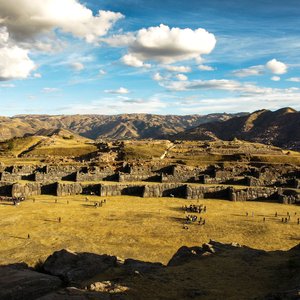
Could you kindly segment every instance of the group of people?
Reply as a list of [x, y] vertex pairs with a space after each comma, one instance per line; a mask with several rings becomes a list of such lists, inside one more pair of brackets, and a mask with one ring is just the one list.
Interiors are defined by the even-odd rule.
[[[286, 217], [282, 217], [281, 220], [282, 223], [289, 223], [291, 220], [291, 214], [288, 212], [287, 211]], [[274, 217], [277, 218], [279, 217], [277, 216], [279, 216], [277, 212], [275, 212]], [[297, 224], [300, 225], [300, 218], [297, 218]], [[266, 222], [266, 217], [264, 215], [263, 219], [263, 222]], [[247, 218], [249, 215], [249, 214], [247, 211], [246, 214]], [[254, 212], [253, 213], [252, 211], [251, 216], [254, 217]], [[297, 213], [297, 212], [295, 212], [294, 214], [296, 217]]]
[[185, 212], [190, 212], [199, 213], [203, 213], [201, 212], [205, 213], [207, 209], [203, 204], [198, 205], [190, 204], [189, 206], [185, 205], [182, 207]]
[[[206, 220], [200, 216], [198, 217], [197, 215], [193, 214], [189, 214], [185, 216], [185, 223], [184, 221], [183, 229], [189, 230], [188, 224], [195, 223], [196, 223], [199, 225], [204, 225], [206, 224]], [[189, 206], [185, 205], [182, 208], [186, 214], [186, 212], [199, 213], [197, 214], [205, 213], [207, 212], [207, 208], [205, 205], [201, 204], [200, 205], [190, 204]]]
[[103, 200], [99, 201], [101, 202], [94, 202], [94, 206], [95, 208], [100, 207], [102, 207], [104, 203], [105, 205], [106, 203], [106, 199]]

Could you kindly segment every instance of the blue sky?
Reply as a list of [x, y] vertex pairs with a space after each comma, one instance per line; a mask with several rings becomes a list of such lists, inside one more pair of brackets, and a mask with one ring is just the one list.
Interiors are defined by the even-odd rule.
[[74, 0], [16, 0], [12, 1], [0, 0], [0, 91], [1, 115], [32, 114], [108, 114], [131, 113], [183, 114], [250, 111], [265, 108], [272, 110], [288, 106], [300, 109], [300, 2], [296, 0], [254, 0], [250, 1], [216, 0], [181, 1], [97, 0], [78, 1]]

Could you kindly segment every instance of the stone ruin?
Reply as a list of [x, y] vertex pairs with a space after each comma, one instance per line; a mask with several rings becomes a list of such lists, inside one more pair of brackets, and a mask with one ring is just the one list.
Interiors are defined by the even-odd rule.
[[210, 165], [199, 167], [193, 167], [182, 165], [167, 165], [162, 163], [153, 165], [145, 165], [141, 164], [133, 165], [126, 164], [115, 166], [108, 165], [103, 167], [93, 166], [68, 165], [24, 166], [0, 166], [0, 196], [19, 197], [26, 197], [44, 194], [60, 196], [75, 195], [81, 194], [86, 195], [114, 196], [125, 195], [131, 195], [143, 197], [178, 197], [188, 199], [203, 199], [207, 198], [218, 199], [225, 199], [233, 201], [270, 201], [291, 204], [300, 203], [300, 195], [298, 190], [300, 186], [300, 169], [294, 166], [287, 165], [269, 166], [263, 166], [247, 164], [233, 164], [229, 166], [219, 165]]

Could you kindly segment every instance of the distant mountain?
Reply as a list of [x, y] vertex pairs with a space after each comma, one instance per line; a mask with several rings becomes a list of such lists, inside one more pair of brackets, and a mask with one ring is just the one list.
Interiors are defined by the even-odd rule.
[[225, 114], [193, 115], [182, 116], [170, 115], [136, 114], [106, 115], [80, 115], [60, 116], [38, 115], [20, 115], [12, 117], [0, 117], [0, 141], [6, 140], [15, 137], [21, 137], [28, 134], [35, 135], [44, 135], [48, 136], [54, 130], [61, 129], [70, 130], [75, 133], [88, 138], [95, 139], [107, 138], [114, 139], [126, 139], [163, 138], [200, 125], [204, 123], [216, 121], [224, 121], [236, 116], [245, 115], [245, 113], [235, 114]]
[[284, 148], [291, 149], [300, 150], [300, 112], [297, 111], [291, 108], [283, 108], [273, 112], [269, 110], [260, 110], [247, 115], [235, 117], [222, 122], [218, 121], [200, 125], [200, 126], [190, 129], [175, 135], [171, 139], [194, 140], [213, 140], [217, 139], [226, 140], [231, 140], [236, 138], [253, 142], [257, 142], [266, 144], [270, 144]]

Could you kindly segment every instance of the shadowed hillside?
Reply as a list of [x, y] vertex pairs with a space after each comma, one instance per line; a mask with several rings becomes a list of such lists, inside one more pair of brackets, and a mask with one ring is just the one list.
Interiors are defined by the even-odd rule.
[[263, 110], [257, 111], [249, 115], [236, 117], [222, 122], [218, 121], [207, 124], [203, 124], [197, 127], [178, 134], [173, 137], [174, 139], [191, 140], [214, 140], [218, 139], [225, 140], [231, 140], [235, 138], [249, 141], [275, 145], [284, 148], [299, 150], [300, 148], [300, 112], [297, 111], [291, 108], [284, 108], [273, 112], [268, 110]]

